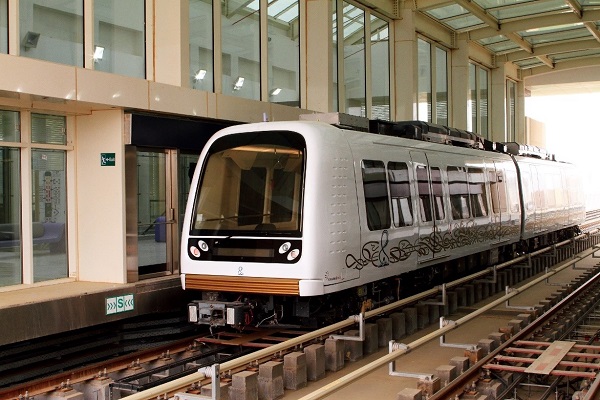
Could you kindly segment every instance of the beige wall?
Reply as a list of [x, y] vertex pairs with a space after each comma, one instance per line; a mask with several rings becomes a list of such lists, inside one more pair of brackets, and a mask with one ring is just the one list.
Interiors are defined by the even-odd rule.
[[[81, 116], [76, 118], [76, 153], [77, 171], [76, 175], [77, 211], [77, 236], [79, 245], [77, 250], [78, 268], [78, 279], [84, 281], [126, 283], [125, 220], [123, 114], [121, 110], [94, 111], [90, 116]], [[116, 159], [115, 166], [100, 166], [100, 153], [115, 153]]]

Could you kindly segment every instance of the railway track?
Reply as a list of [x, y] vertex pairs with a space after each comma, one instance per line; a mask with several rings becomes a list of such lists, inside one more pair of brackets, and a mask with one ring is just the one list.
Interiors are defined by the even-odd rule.
[[[58, 391], [64, 395], [68, 393], [84, 393], [84, 398], [100, 399], [104, 398], [119, 399], [131, 394], [130, 398], [171, 398], [177, 393], [210, 393], [211, 387], [210, 366], [219, 365], [222, 372], [219, 376], [222, 384], [227, 384], [235, 373], [249, 369], [258, 370], [259, 364], [274, 360], [282, 360], [285, 354], [303, 349], [312, 344], [322, 343], [333, 334], [342, 334], [346, 330], [356, 328], [356, 320], [349, 319], [329, 327], [307, 333], [301, 330], [278, 328], [234, 334], [223, 332], [217, 337], [198, 337], [170, 344], [157, 349], [119, 357], [105, 362], [100, 362], [47, 378], [27, 382], [0, 390], [0, 398], [5, 399], [15, 398], [36, 400]], [[599, 242], [597, 236], [588, 232], [576, 240], [566, 241], [561, 246], [540, 250], [532, 255], [523, 256], [513, 261], [516, 266], [498, 266], [498, 271], [505, 267], [521, 271], [513, 275], [526, 279], [530, 272], [542, 272], [550, 266], [552, 261], [560, 261], [571, 258], [575, 254]], [[491, 269], [448, 284], [445, 288], [437, 287], [380, 309], [365, 312], [366, 319], [422, 302], [430, 302], [445, 291], [460, 287], [498, 272]], [[590, 225], [600, 217], [599, 211], [589, 217]], [[172, 381], [181, 382], [179, 387], [173, 386]]]

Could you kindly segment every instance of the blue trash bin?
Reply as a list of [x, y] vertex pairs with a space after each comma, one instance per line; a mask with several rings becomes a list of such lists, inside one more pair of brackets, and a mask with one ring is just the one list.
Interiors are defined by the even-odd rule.
[[154, 227], [155, 235], [155, 241], [158, 242], [166, 242], [166, 218], [163, 216], [156, 218]]

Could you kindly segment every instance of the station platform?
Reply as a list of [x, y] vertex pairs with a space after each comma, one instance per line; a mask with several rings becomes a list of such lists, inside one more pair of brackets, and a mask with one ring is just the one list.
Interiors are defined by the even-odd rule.
[[192, 295], [181, 288], [179, 275], [144, 280], [129, 284], [66, 281], [51, 283], [45, 285], [4, 291], [0, 291], [0, 320], [5, 322], [0, 325], [0, 346], [49, 335], [148, 314], [177, 311], [186, 312], [185, 307], [188, 301], [186, 297]]

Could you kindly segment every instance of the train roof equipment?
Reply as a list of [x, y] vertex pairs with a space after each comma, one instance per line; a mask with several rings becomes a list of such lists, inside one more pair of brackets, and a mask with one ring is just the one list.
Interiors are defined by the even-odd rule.
[[403, 121], [370, 120], [364, 117], [355, 116], [343, 113], [335, 112], [333, 113], [313, 113], [300, 115], [300, 120], [322, 121], [340, 128], [417, 140], [449, 145], [503, 153], [512, 155], [530, 157], [552, 161], [556, 161], [555, 155], [537, 146], [520, 144], [515, 142], [499, 142], [491, 141], [474, 133], [464, 130], [417, 120]]

